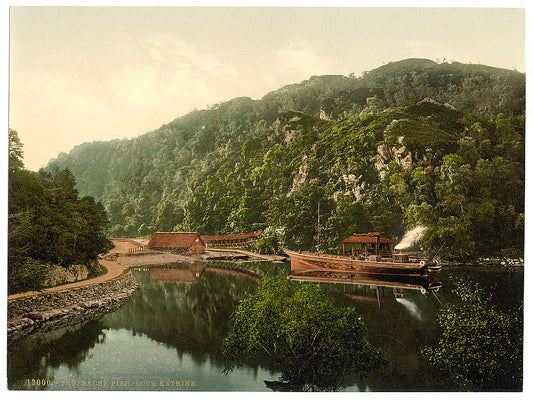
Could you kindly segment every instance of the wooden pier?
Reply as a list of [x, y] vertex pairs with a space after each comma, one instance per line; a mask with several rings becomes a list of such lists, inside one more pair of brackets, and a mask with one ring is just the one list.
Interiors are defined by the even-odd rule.
[[207, 248], [239, 248], [252, 246], [256, 244], [263, 231], [253, 231], [255, 232], [239, 233], [234, 234], [214, 235], [202, 235], [201, 237], [202, 241]]

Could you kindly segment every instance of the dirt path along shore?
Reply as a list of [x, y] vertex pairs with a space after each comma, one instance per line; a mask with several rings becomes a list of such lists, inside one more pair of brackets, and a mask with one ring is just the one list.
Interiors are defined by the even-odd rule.
[[[10, 295], [8, 296], [8, 300], [31, 296], [39, 294], [55, 292], [61, 291], [73, 288], [80, 287], [108, 281], [121, 275], [127, 267], [116, 262], [100, 258], [99, 261], [107, 270], [105, 274], [97, 277], [71, 283], [66, 284], [44, 289], [40, 291], [33, 291]], [[113, 240], [114, 248], [106, 255], [121, 253], [127, 253], [129, 249], [137, 245], [127, 240]]]

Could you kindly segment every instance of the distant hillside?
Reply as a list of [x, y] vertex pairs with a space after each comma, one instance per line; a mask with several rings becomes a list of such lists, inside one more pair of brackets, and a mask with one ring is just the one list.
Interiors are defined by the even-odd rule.
[[390, 107], [399, 106], [407, 102], [428, 97], [443, 103], [449, 102], [459, 109], [484, 117], [502, 113], [513, 116], [523, 113], [525, 102], [525, 76], [519, 72], [480, 65], [463, 64], [455, 62], [438, 64], [427, 59], [409, 59], [387, 64], [365, 73], [359, 79], [342, 76], [317, 76], [298, 84], [289, 85], [266, 95], [262, 100], [270, 108], [275, 105], [278, 111], [298, 110], [317, 117], [321, 109], [332, 118], [336, 119], [368, 109], [374, 112], [380, 111]]
[[290, 248], [334, 250], [343, 237], [355, 231], [383, 230], [397, 237], [416, 224], [425, 224], [430, 227], [424, 240], [426, 247], [436, 247], [445, 242], [445, 253], [450, 258], [467, 258], [474, 255], [521, 254], [523, 230], [525, 75], [517, 72], [476, 65], [437, 63], [422, 59], [410, 59], [384, 65], [359, 77], [319, 76], [269, 93], [260, 100], [237, 98], [205, 110], [190, 113], [136, 139], [85, 143], [51, 161], [47, 169], [53, 171], [68, 167], [74, 176], [81, 195], [91, 195], [104, 204], [111, 222], [109, 233], [114, 236], [146, 235], [157, 230], [195, 230], [205, 235], [262, 229]]

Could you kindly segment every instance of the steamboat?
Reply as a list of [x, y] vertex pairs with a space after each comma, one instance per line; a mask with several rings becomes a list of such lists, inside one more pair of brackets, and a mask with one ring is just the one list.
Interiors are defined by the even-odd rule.
[[296, 251], [284, 249], [285, 253], [290, 257], [292, 271], [299, 274], [321, 270], [346, 273], [393, 275], [423, 275], [440, 269], [440, 265], [433, 259], [410, 255], [405, 253], [396, 253], [393, 249], [393, 241], [384, 233], [371, 232], [373, 233], [355, 233], [342, 241], [343, 255], [322, 254]]

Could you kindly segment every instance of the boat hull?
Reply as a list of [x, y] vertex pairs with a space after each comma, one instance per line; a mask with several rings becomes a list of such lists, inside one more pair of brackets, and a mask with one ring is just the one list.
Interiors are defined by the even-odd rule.
[[313, 272], [311, 271], [320, 270], [351, 273], [394, 275], [422, 275], [430, 271], [438, 270], [439, 267], [425, 264], [408, 262], [372, 261], [354, 259], [349, 257], [333, 255], [298, 252], [284, 249], [284, 252], [290, 257], [291, 263], [291, 269], [296, 273]]

